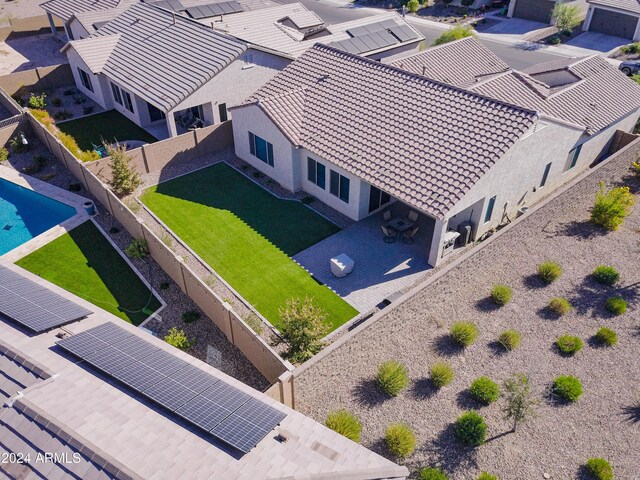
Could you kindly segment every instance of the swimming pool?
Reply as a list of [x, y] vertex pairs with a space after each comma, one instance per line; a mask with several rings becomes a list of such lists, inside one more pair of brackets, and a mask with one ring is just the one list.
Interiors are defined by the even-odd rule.
[[77, 210], [70, 206], [4, 179], [0, 178], [0, 256], [26, 242], [75, 215]]

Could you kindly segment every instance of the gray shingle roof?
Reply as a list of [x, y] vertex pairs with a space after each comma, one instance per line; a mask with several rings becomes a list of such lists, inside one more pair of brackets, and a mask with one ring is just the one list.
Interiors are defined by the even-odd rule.
[[166, 112], [177, 105], [242, 54], [247, 48], [246, 44], [215, 31], [199, 23], [154, 6], [140, 3], [133, 6], [97, 31], [91, 38], [69, 42], [80, 53], [82, 45], [101, 37], [120, 36], [102, 67], [102, 73], [145, 100]]
[[624, 10], [635, 13], [640, 14], [640, 2], [637, 0], [587, 0], [587, 2], [596, 5], [600, 5], [619, 9]]
[[494, 100], [361, 57], [320, 45], [315, 45], [266, 84], [238, 109], [256, 103], [292, 141], [403, 201], [441, 219], [471, 187], [536, 121], [535, 112]]
[[103, 10], [108, 10], [116, 8], [125, 8], [138, 2], [139, 0], [54, 0], [50, 0], [41, 4], [41, 6], [45, 11], [54, 15], [66, 21], [70, 20], [74, 15], [83, 12], [87, 12]]
[[564, 59], [535, 66], [524, 72], [510, 71], [469, 87], [472, 90], [485, 95], [529, 108], [560, 120], [584, 127], [588, 134], [594, 134], [607, 127], [628, 114], [640, 108], [640, 86], [620, 72], [601, 57], [593, 56], [577, 59]]
[[474, 83], [490, 75], [496, 74], [508, 70], [510, 67], [480, 42], [471, 36], [463, 39], [437, 46], [407, 57], [396, 60], [390, 64], [403, 69], [439, 81], [458, 86], [466, 86]]

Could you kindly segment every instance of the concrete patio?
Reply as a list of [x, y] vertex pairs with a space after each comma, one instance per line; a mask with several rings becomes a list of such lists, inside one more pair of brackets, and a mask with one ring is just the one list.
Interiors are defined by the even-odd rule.
[[[421, 216], [417, 223], [420, 227], [414, 243], [410, 245], [404, 243], [399, 239], [389, 244], [384, 242], [381, 227], [381, 214], [375, 214], [360, 221], [294, 256], [293, 260], [311, 273], [316, 279], [329, 287], [360, 312], [367, 312], [391, 295], [412, 285], [423, 273], [431, 268], [428, 262], [428, 249], [433, 231], [433, 221]], [[343, 252], [356, 262], [353, 271], [345, 277], [337, 278], [332, 275], [330, 268], [330, 259]], [[408, 214], [408, 208], [394, 205], [394, 216]]]

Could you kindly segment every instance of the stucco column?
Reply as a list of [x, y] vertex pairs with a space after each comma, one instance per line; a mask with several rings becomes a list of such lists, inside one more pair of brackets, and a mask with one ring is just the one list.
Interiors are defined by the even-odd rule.
[[174, 111], [171, 111], [167, 113], [166, 118], [167, 125], [168, 129], [169, 137], [170, 138], [177, 136], [177, 129], [175, 123]]
[[515, 9], [516, 1], [525, 1], [523, 0], [511, 0], [508, 7], [507, 16], [508, 18], [512, 18]]
[[428, 259], [429, 264], [434, 267], [437, 265], [441, 258], [442, 253], [443, 239], [446, 227], [447, 222], [446, 220], [436, 219], [431, 243], [428, 254], [429, 254]]
[[636, 41], [640, 41], [640, 17], [636, 26], [636, 29], [634, 33], [633, 40]]
[[584, 21], [583, 23], [582, 30], [584, 31], [588, 31], [589, 29], [593, 14], [593, 7], [589, 7]]
[[51, 31], [53, 35], [56, 35], [57, 32], [55, 24], [52, 16], [51, 13], [47, 13], [47, 16]]

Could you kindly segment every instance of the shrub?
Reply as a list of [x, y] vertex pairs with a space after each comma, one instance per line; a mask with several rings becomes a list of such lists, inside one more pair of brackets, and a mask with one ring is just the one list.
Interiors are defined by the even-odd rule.
[[51, 104], [55, 107], [60, 107], [62, 104], [62, 102], [60, 98], [58, 97], [56, 97], [52, 99]]
[[46, 106], [46, 95], [43, 93], [39, 95], [36, 95], [32, 93], [31, 94], [28, 101], [28, 105], [30, 108], [37, 109], [44, 109]]
[[57, 136], [60, 141], [75, 157], [84, 162], [98, 160], [101, 156], [95, 151], [85, 151], [81, 150], [76, 141], [74, 137], [65, 133], [61, 132], [57, 132]]
[[376, 376], [376, 384], [381, 390], [391, 396], [397, 396], [409, 383], [407, 371], [405, 366], [395, 360], [389, 360], [382, 363], [379, 367]]
[[456, 421], [454, 427], [455, 434], [459, 441], [467, 445], [474, 446], [485, 444], [487, 427], [484, 418], [472, 409], [461, 414]]
[[417, 0], [409, 0], [406, 5], [408, 11], [412, 13], [413, 13], [417, 12], [420, 6], [420, 2]]
[[251, 312], [243, 318], [245, 322], [257, 335], [261, 335], [264, 330], [264, 326], [262, 321], [252, 312]]
[[82, 190], [82, 187], [80, 183], [72, 183], [68, 185], [68, 190], [72, 192], [78, 192]]
[[480, 377], [472, 382], [470, 389], [470, 395], [476, 400], [484, 404], [488, 405], [494, 402], [499, 398], [500, 392], [500, 386], [487, 377]]
[[498, 480], [498, 477], [489, 473], [485, 471], [483, 471], [477, 478], [477, 480]]
[[593, 338], [599, 343], [606, 346], [614, 346], [617, 342], [617, 335], [615, 331], [606, 327], [601, 327], [597, 332]]
[[594, 270], [593, 275], [594, 279], [599, 283], [604, 285], [613, 286], [618, 282], [619, 278], [619, 274], [617, 270], [613, 267], [604, 265], [600, 265]]
[[3, 146], [0, 146], [0, 164], [4, 162], [8, 159], [9, 155], [9, 153], [8, 149]]
[[521, 336], [519, 332], [515, 330], [511, 329], [505, 331], [501, 333], [498, 339], [499, 343], [503, 345], [506, 349], [510, 351], [515, 349], [519, 347], [521, 342]]
[[636, 42], [620, 47], [620, 51], [625, 54], [635, 54], [640, 53], [640, 44], [639, 42]]
[[627, 309], [627, 303], [621, 296], [615, 296], [610, 298], [606, 301], [605, 306], [606, 310], [615, 315], [620, 315], [625, 313]]
[[533, 392], [527, 375], [523, 373], [519, 373], [512, 376], [503, 383], [504, 395], [506, 399], [506, 404], [503, 410], [506, 419], [513, 421], [512, 432], [516, 432], [518, 425], [527, 421], [536, 415], [536, 408], [540, 402]]
[[389, 452], [393, 455], [400, 458], [406, 458], [415, 450], [416, 440], [411, 428], [407, 424], [395, 423], [397, 424], [392, 424], [386, 429], [385, 440]]
[[569, 402], [574, 402], [579, 399], [583, 392], [582, 385], [579, 379], [570, 375], [565, 376], [560, 376], [555, 379], [553, 383], [552, 390], [553, 393], [562, 399]]
[[140, 176], [131, 165], [131, 157], [127, 155], [125, 146], [119, 146], [113, 147], [107, 146], [107, 151], [110, 157], [110, 165], [112, 173], [111, 179], [109, 183], [114, 192], [119, 196], [128, 195], [137, 189], [142, 183]]
[[491, 298], [497, 305], [502, 306], [508, 304], [512, 297], [512, 290], [509, 286], [501, 284], [497, 284], [492, 288], [491, 293]]
[[63, 95], [66, 96], [70, 96], [75, 94], [76, 92], [74, 88], [70, 88], [63, 91]]
[[453, 380], [455, 375], [453, 370], [447, 363], [443, 362], [438, 362], [431, 365], [429, 373], [431, 381], [436, 388], [441, 388], [450, 384]]
[[47, 157], [43, 155], [36, 155], [32, 158], [35, 164], [39, 171], [43, 169], [46, 165], [48, 161]]
[[14, 153], [21, 153], [25, 151], [27, 147], [23, 144], [20, 133], [19, 134], [10, 139], [9, 142], [11, 149]]
[[573, 355], [582, 349], [583, 345], [582, 341], [579, 337], [567, 335], [562, 335], [555, 342], [557, 346], [561, 353], [568, 355]]
[[555, 21], [556, 28], [560, 31], [568, 30], [569, 32], [581, 22], [582, 18], [580, 10], [577, 6], [569, 4], [557, 3], [554, 8], [552, 13], [552, 17]]
[[360, 442], [362, 430], [362, 425], [358, 418], [350, 412], [346, 410], [339, 410], [329, 413], [325, 422], [325, 425], [332, 430], [355, 442]]
[[170, 283], [168, 282], [161, 282], [159, 286], [160, 290], [166, 290], [170, 288]]
[[546, 283], [551, 283], [558, 279], [562, 275], [563, 271], [562, 267], [558, 263], [550, 261], [542, 262], [538, 267], [538, 276]]
[[634, 203], [634, 198], [628, 187], [615, 187], [605, 192], [603, 181], [600, 184], [600, 191], [596, 194], [596, 198], [594, 206], [591, 211], [591, 221], [595, 224], [602, 227], [607, 230], [612, 231], [617, 230], [624, 221]]
[[125, 249], [125, 254], [131, 258], [136, 259], [142, 259], [149, 253], [147, 243], [144, 239], [139, 240], [134, 238], [130, 243]]
[[59, 120], [65, 120], [70, 118], [74, 116], [73, 115], [69, 110], [65, 109], [54, 114], [54, 119]]
[[186, 350], [191, 347], [191, 343], [188, 339], [184, 331], [176, 328], [171, 328], [168, 333], [164, 338], [165, 341], [171, 345], [182, 350]]
[[181, 317], [184, 322], [187, 323], [191, 323], [197, 321], [201, 316], [201, 314], [196, 310], [191, 310], [184, 312]]
[[468, 7], [472, 5], [473, 4], [475, 0], [461, 0], [461, 5]]
[[323, 309], [316, 305], [312, 298], [306, 296], [303, 300], [297, 299], [289, 299], [279, 311], [281, 322], [280, 332], [281, 336], [281, 341], [288, 345], [285, 356], [296, 363], [304, 362], [322, 349], [323, 345], [322, 339], [328, 334], [329, 328], [326, 322], [327, 314]]
[[548, 38], [547, 43], [551, 45], [557, 45], [561, 43], [561, 38], [557, 35], [552, 35], [552, 36]]
[[301, 199], [301, 203], [305, 205], [309, 205], [313, 203], [315, 200], [314, 196], [306, 195]]
[[35, 119], [40, 123], [49, 131], [53, 133], [55, 129], [54, 126], [55, 123], [53, 119], [46, 110], [38, 109], [31, 109], [30, 112]]
[[474, 343], [478, 336], [478, 330], [475, 324], [468, 322], [455, 322], [451, 327], [450, 331], [451, 339], [457, 344], [463, 347], [467, 347]]
[[603, 458], [591, 458], [586, 462], [585, 467], [587, 471], [594, 479], [599, 480], [613, 480], [614, 478], [613, 470], [611, 466], [608, 461]]
[[470, 26], [456, 26], [441, 34], [440, 36], [433, 41], [432, 46], [435, 46], [447, 43], [467, 37], [473, 36], [474, 37], [476, 36], [473, 30]]
[[88, 106], [84, 106], [83, 109], [83, 113], [84, 115], [88, 115], [94, 112], [94, 107], [90, 105]]
[[427, 467], [420, 470], [418, 478], [420, 480], [448, 480], [448, 476], [444, 472], [438, 468], [432, 467]]
[[565, 298], [559, 297], [555, 297], [549, 302], [548, 307], [552, 312], [559, 316], [562, 316], [570, 312], [573, 308], [570, 302]]

